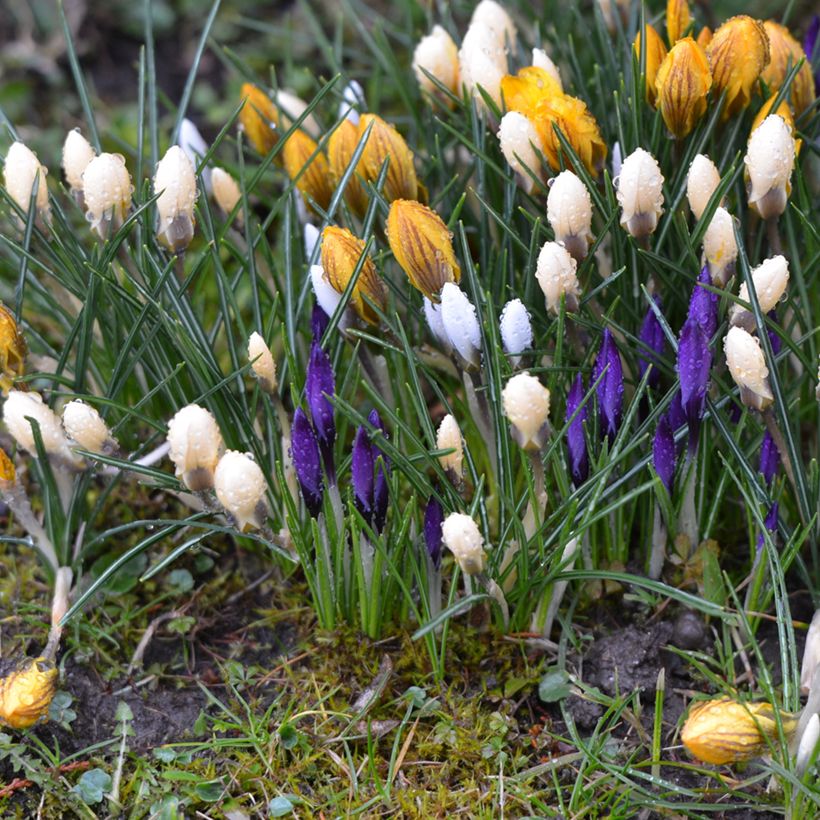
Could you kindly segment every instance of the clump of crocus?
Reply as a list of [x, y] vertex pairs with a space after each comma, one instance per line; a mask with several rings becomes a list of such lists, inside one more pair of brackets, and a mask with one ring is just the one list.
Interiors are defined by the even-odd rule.
[[451, 552], [460, 568], [465, 575], [471, 576], [483, 573], [486, 561], [486, 556], [483, 546], [484, 541], [476, 523], [469, 515], [458, 513], [450, 513], [442, 524], [442, 539], [444, 544]]
[[[781, 255], [777, 255], [764, 261], [751, 272], [756, 297], [762, 313], [768, 313], [773, 310], [783, 297], [786, 291], [789, 280], [789, 267], [786, 258]], [[740, 304], [734, 303], [729, 312], [730, 324], [740, 326], [751, 332], [755, 327], [755, 321], [753, 313]], [[743, 302], [750, 302], [747, 282], [742, 282], [738, 296]]]
[[102, 153], [90, 162], [83, 173], [83, 196], [87, 219], [92, 230], [101, 238], [106, 239], [112, 230], [117, 230], [122, 224], [131, 205], [133, 186], [123, 157], [118, 154]]
[[386, 226], [387, 239], [395, 258], [413, 286], [432, 301], [437, 301], [442, 288], [446, 282], [460, 282], [461, 272], [452, 246], [452, 235], [443, 220], [434, 210], [416, 201], [400, 199], [391, 204]]
[[[211, 179], [211, 189], [214, 200], [222, 212], [227, 215], [231, 213], [239, 202], [241, 198], [241, 192], [238, 184], [231, 174], [219, 167], [212, 168]], [[241, 211], [238, 215], [238, 221], [242, 219]]]
[[619, 352], [612, 334], [609, 328], [604, 328], [602, 343], [593, 368], [592, 380], [597, 383], [596, 391], [598, 402], [598, 412], [601, 428], [601, 434], [612, 443], [619, 430], [622, 416], [624, 385], [622, 365]]
[[686, 137], [705, 113], [708, 94], [712, 84], [712, 79], [706, 54], [699, 44], [689, 36], [677, 41], [657, 70], [656, 84], [657, 105], [670, 132], [679, 139]]
[[270, 349], [259, 332], [253, 332], [249, 338], [247, 353], [253, 374], [257, 379], [261, 389], [267, 393], [272, 394], [277, 390], [277, 378], [275, 362]]
[[542, 189], [545, 183], [546, 175], [541, 158], [539, 154], [541, 139], [533, 123], [524, 115], [517, 111], [508, 111], [501, 119], [497, 135], [502, 152], [507, 162], [515, 173], [520, 186], [528, 193], [532, 193], [537, 189]]
[[763, 353], [758, 340], [741, 327], [734, 326], [730, 328], [724, 340], [724, 349], [728, 368], [733, 379], [740, 389], [740, 399], [747, 407], [760, 411], [767, 409], [774, 402], [768, 379], [768, 370]]
[[432, 99], [447, 100], [439, 85], [457, 97], [459, 89], [459, 77], [458, 48], [449, 33], [439, 25], [434, 25], [430, 33], [419, 41], [413, 55], [412, 67], [420, 88], [425, 95]]
[[296, 408], [291, 433], [291, 456], [302, 496], [309, 513], [314, 518], [318, 518], [322, 509], [324, 490], [323, 485], [322, 468], [319, 444], [307, 416], [301, 408]]
[[663, 212], [664, 197], [662, 188], [664, 179], [656, 159], [644, 149], [639, 148], [623, 160], [617, 182], [617, 198], [622, 212], [620, 223], [636, 239], [644, 239], [655, 231], [660, 216]]
[[475, 368], [479, 366], [481, 350], [481, 334], [474, 306], [464, 292], [453, 282], [446, 282], [441, 291], [441, 317], [444, 328], [451, 345], [458, 353], [464, 366], [468, 368]]
[[533, 339], [533, 332], [529, 313], [520, 299], [514, 299], [507, 302], [502, 310], [499, 323], [503, 349], [511, 358], [513, 364], [517, 365], [520, 361], [521, 354], [532, 347]]
[[502, 394], [503, 410], [510, 422], [512, 436], [523, 450], [534, 451], [541, 450], [549, 434], [550, 391], [538, 380], [525, 371], [512, 377], [507, 383]]
[[25, 361], [27, 354], [27, 346], [23, 335], [18, 326], [12, 313], [0, 301], [0, 389], [5, 396], [11, 390], [15, 379], [25, 374]]
[[738, 250], [735, 237], [733, 217], [724, 207], [717, 207], [703, 237], [703, 254], [704, 260], [707, 265], [712, 283], [724, 287], [734, 274], [735, 264], [738, 254]]
[[754, 130], [750, 136], [744, 161], [748, 178], [748, 203], [765, 220], [776, 219], [784, 212], [791, 189], [791, 179], [795, 158], [795, 144], [790, 128], [782, 118], [776, 115], [770, 115]]
[[35, 214], [44, 224], [50, 220], [50, 210], [46, 178], [48, 171], [39, 161], [36, 154], [23, 143], [17, 140], [8, 148], [3, 168], [4, 184], [10, 197], [26, 215], [29, 211], [32, 195], [36, 184]]
[[172, 145], [157, 165], [153, 183], [154, 195], [159, 194], [156, 203], [158, 218], [157, 235], [161, 243], [173, 253], [179, 253], [185, 250], [193, 238], [195, 225], [194, 206], [197, 196], [196, 178], [194, 167], [182, 148], [177, 145]]
[[586, 404], [582, 404], [585, 394], [584, 380], [582, 374], [578, 372], [567, 395], [565, 417], [568, 423], [566, 435], [567, 439], [567, 449], [571, 475], [574, 484], [577, 488], [587, 479], [589, 471], [589, 462], [585, 431], [585, 425], [588, 415], [588, 408]]
[[640, 64], [642, 42], [645, 42], [645, 88], [647, 102], [654, 107], [656, 99], [656, 78], [659, 67], [667, 56], [667, 49], [656, 29], [650, 23], [644, 27], [644, 38], [639, 31], [633, 43], [633, 50], [636, 60]]
[[776, 94], [784, 84], [790, 69], [802, 60], [804, 61], [790, 87], [790, 96], [795, 113], [799, 117], [815, 100], [815, 84], [810, 60], [799, 43], [785, 26], [772, 20], [766, 20], [763, 25], [769, 40], [771, 58], [769, 64], [762, 72], [761, 78], [767, 85], [772, 93]]
[[592, 205], [589, 192], [579, 177], [571, 171], [560, 172], [550, 183], [550, 189], [547, 200], [547, 218], [554, 232], [556, 241], [564, 246], [574, 259], [579, 263], [586, 257], [592, 237], [591, 225], [592, 219]]
[[[657, 388], [660, 383], [660, 372], [658, 365], [665, 348], [665, 335], [654, 309], [648, 308], [639, 331], [638, 337], [643, 346], [638, 356], [639, 374], [642, 378], [651, 365], [652, 369], [648, 377], [647, 385], [652, 388]], [[659, 295], [654, 295], [653, 300], [659, 311], [662, 307]]]
[[436, 449], [442, 451], [448, 451], [438, 457], [440, 465], [453, 485], [459, 487], [462, 481], [463, 463], [464, 453], [461, 432], [457, 422], [452, 414], [447, 414], [442, 420], [437, 430]]
[[196, 404], [190, 404], [180, 410], [169, 422], [167, 438], [170, 446], [169, 456], [176, 468], [176, 475], [191, 492], [202, 492], [213, 487], [215, 470], [224, 448], [223, 440], [215, 419], [209, 411]]
[[327, 159], [314, 140], [302, 131], [298, 130], [293, 132], [287, 140], [282, 150], [283, 165], [287, 174], [304, 197], [309, 207], [315, 211], [317, 207], [323, 211], [327, 209], [333, 194], [333, 188]]
[[218, 500], [233, 519], [237, 528], [241, 531], [262, 527], [266, 519], [268, 510], [265, 496], [267, 485], [260, 466], [247, 454], [229, 450], [218, 461], [214, 475], [214, 488]]
[[72, 195], [80, 201], [82, 197], [83, 185], [83, 174], [90, 163], [96, 156], [96, 152], [93, 147], [77, 128], [69, 131], [63, 144], [62, 153], [62, 165], [65, 177]]
[[0, 679], [0, 725], [6, 725], [14, 729], [24, 729], [33, 725], [42, 718], [47, 716], [51, 702], [56, 691], [59, 676], [53, 660], [42, 657], [24, 658], [14, 664]]
[[73, 400], [65, 405], [62, 412], [62, 422], [68, 436], [71, 440], [84, 449], [94, 453], [110, 454], [114, 453], [119, 449], [119, 445], [97, 410], [88, 404], [80, 400]]
[[549, 241], [544, 244], [539, 254], [536, 269], [536, 277], [544, 294], [547, 310], [555, 314], [559, 313], [562, 297], [566, 310], [577, 313], [579, 306], [580, 287], [576, 273], [577, 267], [577, 262], [565, 247], [557, 242]]
[[691, 211], [698, 221], [701, 217], [720, 182], [720, 174], [717, 168], [710, 158], [703, 154], [697, 154], [691, 163], [687, 179], [687, 197]]

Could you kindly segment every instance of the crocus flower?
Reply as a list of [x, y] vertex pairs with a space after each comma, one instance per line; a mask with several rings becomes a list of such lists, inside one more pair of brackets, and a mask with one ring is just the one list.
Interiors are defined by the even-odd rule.
[[712, 360], [712, 353], [709, 347], [709, 340], [701, 323], [695, 317], [689, 317], [685, 323], [679, 336], [677, 368], [680, 384], [681, 402], [689, 427], [689, 457], [694, 456], [697, 446], [699, 427], [704, 411]]
[[[337, 127], [331, 135], [327, 143], [330, 179], [336, 189], [350, 165], [360, 140], [359, 126], [346, 117]], [[360, 217], [364, 215], [368, 205], [369, 197], [367, 190], [360, 179], [357, 167], [348, 179], [344, 191], [345, 202], [353, 213]]]
[[0, 302], [0, 349], [4, 354], [0, 360], [0, 390], [5, 396], [13, 386], [15, 378], [25, 374], [25, 360], [28, 352], [25, 338], [20, 330], [12, 312]]
[[72, 194], [82, 193], [83, 184], [82, 175], [88, 165], [96, 156], [96, 151], [78, 129], [76, 128], [68, 132], [64, 142], [62, 152], [62, 165], [66, 179]]
[[450, 34], [439, 25], [435, 25], [430, 33], [419, 41], [414, 52], [412, 67], [421, 90], [429, 97], [443, 100], [447, 99], [431, 77], [438, 81], [441, 85], [457, 96], [459, 80], [458, 49]]
[[[222, 212], [227, 215], [231, 214], [241, 199], [241, 189], [232, 175], [220, 167], [216, 167], [211, 170], [211, 191], [214, 200]], [[237, 218], [241, 225], [243, 213], [239, 212]]]
[[122, 225], [132, 200], [133, 186], [123, 157], [118, 154], [102, 153], [90, 162], [83, 173], [83, 193], [86, 216], [92, 229], [102, 239], [107, 238], [110, 230], [116, 230]]
[[747, 187], [749, 205], [765, 220], [777, 218], [784, 212], [791, 189], [791, 181], [795, 160], [795, 143], [790, 126], [779, 115], [771, 114], [751, 133], [744, 160], [748, 182]]
[[523, 449], [536, 452], [542, 448], [549, 431], [548, 423], [550, 404], [550, 391], [536, 378], [524, 372], [512, 377], [507, 383], [502, 393], [502, 400], [504, 413], [510, 421], [512, 436]]
[[667, 34], [670, 45], [674, 45], [684, 34], [691, 22], [691, 15], [688, 0], [667, 0], [666, 13], [666, 26]]
[[762, 474], [765, 482], [767, 486], [771, 486], [777, 471], [779, 464], [779, 452], [777, 447], [769, 432], [766, 431], [763, 438], [760, 455], [760, 463], [759, 470]]
[[733, 379], [740, 389], [740, 399], [746, 406], [759, 411], [767, 409], [772, 403], [774, 399], [768, 380], [769, 371], [758, 339], [739, 327], [735, 326], [730, 328], [724, 340], [724, 349], [728, 368]]
[[437, 571], [441, 566], [442, 549], [442, 526], [444, 519], [444, 513], [441, 504], [432, 496], [425, 507], [423, 529], [426, 551], [434, 567]]
[[666, 488], [667, 492], [671, 494], [674, 477], [676, 461], [676, 451], [673, 431], [668, 414], [664, 414], [659, 420], [653, 441], [653, 465]]
[[474, 575], [484, 572], [486, 557], [483, 538], [476, 523], [469, 515], [458, 513], [451, 513], [444, 521], [442, 525], [442, 539], [444, 544], [453, 554], [456, 561], [463, 572], [468, 575]]
[[322, 210], [326, 210], [332, 197], [333, 189], [327, 160], [323, 152], [319, 151], [317, 143], [303, 131], [299, 130], [293, 132], [286, 142], [282, 151], [283, 164], [287, 174], [304, 197], [311, 210], [316, 211], [316, 206]]
[[4, 183], [9, 195], [26, 215], [28, 211], [36, 179], [37, 185], [35, 207], [39, 215], [48, 222], [50, 212], [46, 176], [48, 172], [45, 166], [39, 162], [37, 155], [21, 142], [16, 141], [8, 149], [3, 169]]
[[153, 193], [157, 195], [156, 206], [158, 218], [157, 237], [164, 246], [173, 253], [183, 252], [193, 239], [195, 225], [194, 206], [197, 196], [197, 184], [194, 165], [179, 145], [172, 145], [157, 165], [153, 183]]
[[804, 62], [790, 86], [790, 96], [796, 116], [800, 116], [814, 102], [815, 96], [814, 80], [810, 61], [800, 44], [792, 35], [787, 27], [772, 20], [766, 20], [763, 24], [769, 39], [771, 61], [761, 74], [761, 78], [773, 93], [777, 93], [782, 87], [791, 68], [805, 58]]
[[31, 658], [25, 657], [14, 663], [0, 680], [0, 725], [7, 725], [16, 729], [28, 728], [47, 715], [58, 684], [59, 674], [52, 660], [44, 657]]
[[[657, 31], [651, 24], [647, 24], [644, 29], [646, 35], [645, 56], [645, 86], [647, 102], [651, 105], [655, 105], [656, 95], [655, 82], [658, 69], [668, 54], [666, 47]], [[633, 43], [633, 50], [637, 62], [640, 63], [641, 45], [642, 37], [639, 31]]]
[[686, 424], [686, 415], [683, 409], [680, 390], [676, 390], [671, 402], [667, 411], [667, 416], [671, 427], [674, 432]]
[[590, 194], [583, 182], [573, 172], [566, 170], [557, 175], [550, 183], [550, 190], [547, 200], [547, 218], [558, 242], [564, 246], [578, 263], [586, 257], [592, 235], [591, 227], [592, 217], [592, 206]]
[[657, 70], [656, 81], [657, 104], [666, 125], [670, 132], [679, 139], [687, 136], [706, 112], [707, 96], [712, 85], [712, 79], [706, 54], [703, 48], [690, 36], [679, 40], [669, 52]]
[[711, 339], [717, 329], [718, 315], [718, 299], [717, 294], [709, 290], [701, 285], [710, 285], [712, 281], [709, 269], [706, 265], [702, 269], [692, 293], [690, 300], [688, 312], [688, 318], [698, 322], [706, 335], [707, 341]]
[[567, 427], [567, 450], [573, 482], [577, 488], [588, 478], [589, 464], [584, 425], [588, 415], [588, 409], [587, 405], [580, 406], [585, 394], [583, 376], [578, 373], [567, 395], [566, 406], [566, 419], [569, 420], [578, 411]]
[[622, 366], [618, 349], [610, 330], [605, 327], [601, 347], [595, 362], [592, 376], [593, 382], [598, 382], [597, 388], [598, 408], [602, 434], [613, 442], [621, 423], [624, 386]]
[[230, 513], [240, 531], [257, 528], [264, 524], [268, 511], [265, 496], [267, 487], [263, 472], [254, 460], [247, 454], [229, 450], [221, 458], [217, 465], [214, 476], [214, 488], [218, 499], [226, 511]]
[[639, 147], [623, 160], [620, 173], [616, 181], [616, 196], [621, 209], [620, 224], [635, 238], [644, 239], [655, 231], [660, 217], [663, 212], [664, 197], [663, 192], [664, 179], [657, 161], [653, 155]]
[[529, 313], [520, 298], [508, 301], [502, 311], [499, 323], [503, 348], [507, 354], [511, 356], [514, 365], [520, 361], [520, 355], [526, 350], [532, 348], [533, 334]]
[[451, 282], [446, 282], [441, 291], [441, 316], [443, 325], [452, 347], [458, 352], [466, 367], [476, 367], [480, 364], [481, 344], [481, 333], [475, 309], [466, 294], [455, 284]]
[[687, 198], [692, 212], [696, 219], [700, 219], [711, 197], [720, 183], [720, 174], [716, 166], [709, 157], [703, 154], [697, 154], [691, 163], [687, 179]]
[[335, 474], [333, 463], [333, 447], [336, 435], [333, 405], [329, 399], [335, 395], [335, 379], [330, 359], [317, 341], [312, 343], [306, 378], [306, 396], [317, 438], [320, 445], [325, 466], [332, 481]]
[[374, 500], [374, 462], [373, 451], [367, 430], [364, 426], [359, 426], [353, 443], [351, 467], [351, 477], [356, 507], [365, 519], [372, 523]]
[[535, 126], [529, 118], [517, 111], [508, 111], [501, 119], [497, 136], [503, 155], [516, 175], [516, 179], [527, 193], [531, 193], [538, 187], [544, 187], [546, 176], [539, 153], [541, 141]]
[[[777, 531], [779, 507], [777, 502], [773, 502], [764, 520], [764, 527], [772, 536]], [[762, 532], [757, 535], [756, 548], [757, 553], [761, 552], [765, 544], [765, 540], [764, 533]]]
[[419, 194], [419, 186], [414, 164], [414, 156], [404, 139], [394, 127], [377, 115], [369, 113], [361, 116], [358, 126], [358, 139], [362, 138], [368, 127], [372, 126], [369, 138], [362, 152], [357, 170], [367, 182], [375, 183], [379, 176], [385, 161], [390, 159], [382, 191], [383, 196], [388, 203], [398, 199], [416, 199]]
[[324, 333], [328, 326], [330, 318], [320, 305], [315, 304], [312, 309], [310, 326], [312, 337], [314, 341], [320, 341]]
[[[373, 515], [374, 527], [379, 532], [383, 529], [386, 519], [388, 503], [388, 485], [387, 480], [390, 470], [390, 460], [386, 454], [381, 453], [381, 461], [375, 478], [374, 489], [374, 511]], [[369, 413], [368, 420], [373, 427], [381, 431], [382, 435], [386, 438], [387, 434], [386, 430], [377, 411], [374, 409]], [[373, 444], [373, 450], [374, 464], [380, 454], [378, 448]]]
[[[642, 378], [650, 365], [654, 365], [648, 379], [648, 386], [656, 390], [660, 382], [660, 372], [658, 368], [659, 358], [663, 353], [665, 348], [665, 337], [663, 329], [654, 311], [649, 307], [642, 323], [639, 333], [639, 339], [647, 350], [642, 350], [638, 357], [639, 373]], [[655, 295], [653, 299], [657, 307], [661, 309], [661, 301], [659, 296]]]
[[303, 499], [310, 514], [314, 518], [318, 516], [322, 509], [323, 489], [321, 462], [318, 442], [306, 414], [301, 408], [297, 408], [294, 417], [291, 434], [291, 455]]

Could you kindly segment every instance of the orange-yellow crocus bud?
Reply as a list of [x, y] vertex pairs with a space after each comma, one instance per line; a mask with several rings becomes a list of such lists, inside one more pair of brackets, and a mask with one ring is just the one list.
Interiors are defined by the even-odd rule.
[[724, 120], [740, 111], [748, 105], [758, 79], [770, 60], [769, 39], [762, 23], [746, 15], [739, 15], [729, 19], [718, 28], [706, 49], [716, 97], [726, 92], [726, 100], [722, 115]]
[[516, 75], [505, 75], [501, 81], [501, 90], [507, 110], [521, 113], [528, 117], [538, 104], [542, 99], [563, 94], [561, 86], [551, 73], [545, 69], [533, 66], [529, 66], [521, 69]]
[[[656, 29], [648, 23], [645, 27], [646, 37], [645, 56], [645, 77], [646, 99], [654, 107], [656, 99], [656, 78], [658, 70], [667, 55], [667, 49]], [[637, 61], [640, 62], [642, 34], [639, 32], [635, 39], [633, 48]]]
[[392, 203], [386, 225], [387, 238], [396, 260], [407, 275], [411, 284], [432, 301], [438, 302], [439, 293], [446, 282], [460, 282], [460, 269], [453, 250], [452, 235], [439, 215], [427, 206], [412, 200], [397, 200]]
[[[348, 119], [343, 119], [328, 139], [327, 147], [330, 176], [334, 188], [339, 185], [352, 160], [360, 138], [359, 129]], [[348, 179], [344, 191], [344, 197], [348, 206], [354, 214], [360, 217], [364, 215], [368, 202], [368, 195], [359, 177], [360, 163]]]
[[15, 378], [24, 375], [27, 350], [25, 339], [20, 331], [12, 313], [0, 301], [0, 390], [7, 396]]
[[333, 193], [328, 162], [324, 154], [318, 150], [317, 143], [302, 131], [296, 130], [288, 138], [283, 148], [283, 163], [286, 171], [297, 187], [304, 195], [309, 205], [313, 203], [323, 210], [327, 209]]
[[679, 139], [688, 135], [706, 111], [707, 95], [712, 84], [712, 79], [706, 55], [702, 48], [689, 36], [678, 41], [668, 54], [658, 70], [656, 79], [657, 101], [667, 128]]
[[[365, 251], [365, 242], [352, 234], [349, 230], [335, 226], [327, 226], [322, 233], [321, 252], [321, 262], [326, 276], [332, 287], [339, 293], [344, 293]], [[359, 317], [371, 324], [377, 325], [379, 321], [378, 315], [363, 297], [365, 296], [383, 311], [386, 307], [386, 288], [370, 257], [365, 255], [360, 272], [350, 298], [350, 304]]]
[[[720, 765], [752, 759], [766, 753], [769, 747], [768, 741], [779, 737], [774, 707], [767, 702], [751, 703], [742, 703], [728, 697], [722, 697], [693, 705], [682, 730], [681, 738], [684, 745], [692, 755], [703, 762]], [[797, 725], [797, 718], [789, 713], [781, 713], [780, 718], [786, 739], [792, 735]]]
[[42, 657], [36, 658], [24, 658], [16, 664], [12, 670], [0, 680], [0, 725], [4, 724], [16, 729], [28, 728], [47, 714], [57, 686], [58, 673], [53, 662]]
[[708, 45], [711, 41], [713, 37], [712, 29], [708, 26], [704, 26], [699, 33], [695, 41], [705, 50]]
[[275, 105], [268, 95], [256, 86], [250, 83], [244, 83], [241, 89], [241, 97], [244, 101], [244, 105], [239, 115], [239, 121], [253, 147], [261, 154], [268, 154], [278, 142], [279, 136], [278, 131], [279, 113]]
[[414, 156], [404, 139], [393, 126], [377, 115], [373, 114], [363, 114], [360, 119], [358, 127], [358, 139], [362, 138], [368, 127], [372, 127], [357, 170], [367, 182], [376, 183], [385, 162], [389, 157], [389, 165], [382, 191], [384, 198], [389, 202], [399, 199], [417, 199], [419, 195], [419, 186], [414, 165]]
[[799, 116], [812, 104], [815, 98], [815, 88], [811, 65], [807, 59], [803, 48], [786, 27], [772, 20], [767, 20], [763, 24], [769, 39], [771, 60], [760, 76], [769, 87], [770, 91], [774, 94], [782, 87], [790, 70], [802, 60], [804, 61], [790, 87], [790, 96], [795, 113]]
[[666, 25], [667, 35], [670, 46], [674, 46], [677, 41], [681, 39], [689, 26], [691, 22], [691, 17], [688, 0], [667, 0], [666, 15]]

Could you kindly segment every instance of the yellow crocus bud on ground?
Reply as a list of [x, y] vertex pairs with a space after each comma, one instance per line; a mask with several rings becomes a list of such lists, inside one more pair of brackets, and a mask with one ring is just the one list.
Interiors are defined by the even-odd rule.
[[[348, 119], [344, 119], [333, 132], [328, 141], [327, 146], [330, 176], [334, 189], [339, 185], [352, 159], [360, 138], [359, 128]], [[344, 197], [348, 206], [354, 214], [360, 217], [364, 215], [368, 204], [368, 194], [359, 176], [361, 166], [361, 162], [348, 179], [344, 192]]]
[[576, 312], [579, 306], [580, 286], [576, 275], [577, 263], [565, 247], [557, 242], [549, 241], [542, 246], [537, 262], [536, 271], [536, 278], [544, 294], [547, 310], [552, 313], [557, 314], [560, 309], [561, 297], [564, 296], [565, 306], [568, 311]]
[[502, 118], [499, 125], [498, 136], [501, 149], [507, 162], [516, 174], [519, 182], [527, 193], [531, 193], [538, 187], [543, 187], [545, 180], [545, 171], [539, 154], [541, 139], [532, 122], [524, 115], [516, 111], [508, 111]]
[[122, 224], [131, 205], [133, 186], [123, 157], [118, 154], [102, 153], [90, 162], [83, 173], [83, 194], [86, 216], [93, 231], [102, 239], [106, 239], [112, 230], [117, 230]]
[[153, 183], [154, 194], [159, 194], [156, 204], [158, 216], [157, 236], [162, 244], [173, 253], [183, 252], [193, 239], [195, 225], [194, 206], [197, 196], [196, 176], [194, 166], [181, 147], [177, 145], [172, 145], [157, 165]]
[[[682, 730], [681, 738], [684, 745], [693, 756], [706, 763], [721, 765], [752, 759], [766, 753], [769, 748], [769, 741], [777, 741], [778, 731], [773, 705], [766, 703], [742, 703], [728, 697], [722, 697], [693, 705]], [[785, 737], [789, 738], [797, 726], [796, 717], [788, 713], [781, 713], [780, 717]]]
[[240, 92], [244, 105], [240, 112], [239, 117], [240, 124], [253, 147], [261, 154], [267, 154], [274, 148], [278, 141], [278, 134], [279, 112], [275, 105], [265, 92], [251, 83], [244, 83]]
[[25, 374], [25, 360], [27, 353], [27, 347], [25, 339], [20, 331], [12, 313], [0, 301], [0, 389], [4, 395], [8, 395], [8, 391], [12, 388], [14, 379]]
[[414, 164], [414, 156], [404, 139], [394, 127], [376, 114], [362, 114], [357, 131], [360, 140], [370, 125], [372, 127], [357, 170], [366, 181], [373, 183], [377, 181], [385, 162], [389, 157], [389, 166], [381, 193], [389, 203], [397, 199], [419, 199], [419, 187]]
[[215, 469], [214, 478], [214, 489], [220, 503], [235, 520], [237, 528], [241, 531], [258, 528], [264, 524], [268, 511], [265, 497], [267, 485], [262, 471], [256, 462], [247, 454], [228, 450], [220, 459]]
[[750, 136], [744, 161], [748, 178], [748, 203], [764, 219], [778, 218], [784, 211], [791, 189], [790, 183], [795, 159], [795, 143], [790, 128], [780, 116], [770, 114]]
[[776, 94], [782, 87], [790, 70], [802, 60], [803, 64], [791, 84], [789, 93], [795, 113], [799, 117], [815, 100], [815, 86], [812, 68], [800, 43], [793, 37], [788, 28], [772, 20], [767, 20], [763, 24], [769, 39], [771, 59], [768, 66], [763, 70], [761, 77], [769, 87], [771, 93]]
[[703, 154], [697, 154], [691, 163], [687, 179], [687, 198], [692, 212], [696, 219], [700, 219], [716, 189], [720, 183], [720, 174], [717, 168], [710, 158]]
[[726, 101], [722, 116], [724, 120], [746, 107], [749, 103], [759, 77], [770, 61], [769, 42], [763, 23], [746, 15], [738, 15], [724, 22], [715, 32], [706, 49], [716, 98], [726, 91]]
[[666, 27], [667, 35], [670, 46], [674, 46], [684, 35], [691, 22], [691, 17], [688, 0], [667, 0], [666, 13]]
[[16, 663], [9, 673], [0, 679], [0, 725], [4, 724], [16, 729], [23, 729], [32, 726], [41, 718], [47, 716], [50, 705], [56, 691], [58, 679], [58, 672], [53, 662], [42, 657], [32, 659], [24, 658]]
[[[645, 51], [645, 77], [646, 99], [653, 107], [656, 102], [656, 78], [658, 70], [667, 55], [667, 49], [655, 28], [648, 23], [645, 27], [646, 40]], [[640, 61], [642, 36], [640, 32], [636, 35], [633, 47], [634, 53], [639, 66]]]
[[442, 539], [445, 545], [452, 553], [458, 565], [465, 574], [471, 576], [484, 572], [486, 556], [483, 547], [483, 538], [476, 523], [469, 515], [458, 513], [451, 513], [444, 521], [442, 525]]
[[447, 99], [441, 90], [431, 78], [435, 78], [442, 86], [454, 95], [458, 95], [459, 79], [458, 48], [449, 33], [439, 25], [435, 25], [430, 33], [419, 41], [414, 52], [412, 66], [421, 91], [429, 97], [436, 99]]
[[667, 128], [679, 139], [688, 135], [705, 112], [708, 92], [712, 84], [712, 79], [708, 62], [704, 51], [690, 36], [678, 41], [668, 54], [659, 68], [656, 76], [657, 104], [660, 109]]
[[452, 246], [452, 235], [444, 222], [434, 210], [413, 200], [398, 199], [391, 204], [386, 226], [387, 238], [396, 260], [407, 275], [410, 283], [430, 300], [437, 301], [445, 282], [460, 282], [460, 269]]
[[22, 142], [16, 141], [8, 149], [3, 167], [4, 183], [9, 195], [24, 213], [28, 213], [35, 182], [37, 186], [35, 208], [38, 216], [47, 221], [50, 215], [46, 178], [48, 171], [39, 161], [36, 154]]
[[511, 424], [511, 430], [513, 437], [522, 449], [529, 451], [536, 451], [542, 448], [549, 432], [550, 391], [526, 371], [512, 377], [507, 383], [502, 394], [504, 412]]
[[[789, 280], [789, 267], [786, 258], [780, 254], [765, 260], [751, 272], [756, 296], [762, 313], [766, 314], [773, 310], [785, 294]], [[739, 304], [735, 303], [731, 307], [729, 312], [730, 324], [739, 325], [749, 330], [754, 329], [755, 321], [751, 312]], [[743, 281], [738, 294], [739, 299], [748, 303], [750, 299], [747, 283]]]
[[96, 409], [80, 400], [74, 400], [65, 405], [62, 412], [62, 419], [64, 428], [69, 438], [82, 448], [91, 452], [110, 454], [118, 449], [118, 444], [108, 427]]
[[296, 130], [288, 138], [283, 148], [283, 162], [285, 170], [298, 189], [303, 193], [309, 205], [314, 202], [321, 210], [326, 210], [332, 197], [333, 191], [328, 163], [324, 154], [318, 150], [317, 143], [302, 131]]
[[563, 86], [560, 72], [558, 68], [544, 49], [538, 48], [532, 48], [532, 66], [546, 71], [556, 83], [559, 89], [563, 92]]
[[617, 181], [617, 199], [622, 210], [620, 223], [634, 238], [642, 239], [653, 233], [657, 226], [659, 217], [663, 212], [663, 177], [655, 156], [639, 147], [623, 161]]
[[[322, 233], [321, 254], [322, 267], [329, 283], [338, 293], [343, 294], [348, 285], [359, 262], [365, 251], [365, 242], [352, 234], [349, 230], [335, 226], [327, 226]], [[383, 311], [386, 307], [387, 294], [384, 283], [379, 275], [371, 258], [366, 255], [351, 295], [350, 304], [359, 317], [371, 324], [378, 325], [379, 319], [378, 315], [363, 297], [365, 296]]]
[[577, 262], [582, 261], [586, 256], [592, 236], [591, 226], [592, 218], [592, 206], [590, 194], [581, 179], [571, 171], [560, 172], [549, 184], [550, 191], [547, 200], [547, 218], [558, 242], [563, 244]]
[[758, 410], [764, 410], [772, 404], [773, 398], [768, 379], [768, 370], [759, 341], [744, 329], [736, 326], [730, 328], [724, 340], [724, 350], [728, 368], [733, 379], [740, 389], [740, 398], [746, 406]]
[[76, 127], [68, 133], [64, 142], [62, 152], [62, 165], [66, 180], [72, 193], [81, 193], [83, 188], [83, 174], [88, 165], [96, 156], [96, 151]]
[[176, 468], [176, 474], [189, 489], [194, 492], [206, 490], [213, 486], [214, 471], [224, 448], [223, 440], [215, 419], [209, 411], [195, 404], [191, 404], [178, 411], [168, 424], [167, 440], [170, 447], [169, 456]]
[[464, 453], [461, 432], [453, 415], [449, 414], [442, 419], [437, 431], [436, 449], [443, 451], [449, 450], [453, 451], [438, 457], [440, 465], [454, 484], [460, 483], [462, 475]]
[[[219, 167], [212, 168], [211, 179], [212, 192], [214, 200], [222, 212], [229, 215], [233, 210], [241, 198], [241, 191], [238, 184], [231, 174]], [[237, 216], [240, 220], [242, 216], [240, 212]]]
[[277, 384], [276, 368], [272, 353], [261, 335], [257, 332], [253, 332], [249, 338], [247, 353], [253, 374], [258, 379], [261, 389], [270, 394], [275, 392]]
[[715, 211], [703, 238], [703, 250], [713, 284], [725, 287], [734, 272], [734, 265], [737, 258], [738, 252], [734, 231], [734, 221], [730, 213], [724, 207], [719, 207]]

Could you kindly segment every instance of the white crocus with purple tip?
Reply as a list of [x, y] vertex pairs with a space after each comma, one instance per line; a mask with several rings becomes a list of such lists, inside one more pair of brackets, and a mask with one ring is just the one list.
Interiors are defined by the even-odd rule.
[[475, 308], [466, 295], [456, 284], [449, 282], [443, 286], [441, 293], [441, 314], [443, 326], [451, 345], [468, 365], [477, 367], [480, 361], [481, 335]]
[[500, 319], [500, 330], [502, 341], [505, 352], [512, 357], [513, 363], [517, 365], [520, 361], [521, 354], [532, 347], [533, 335], [530, 316], [521, 299], [515, 299], [508, 302], [503, 308]]

